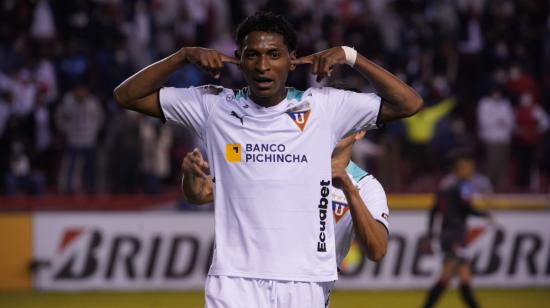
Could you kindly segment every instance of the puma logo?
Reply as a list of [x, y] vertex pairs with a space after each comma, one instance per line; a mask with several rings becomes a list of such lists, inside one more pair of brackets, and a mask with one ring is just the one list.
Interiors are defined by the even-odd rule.
[[235, 117], [240, 120], [241, 124], [244, 125], [243, 118], [243, 116], [239, 116], [235, 111], [231, 111], [231, 114], [230, 115]]

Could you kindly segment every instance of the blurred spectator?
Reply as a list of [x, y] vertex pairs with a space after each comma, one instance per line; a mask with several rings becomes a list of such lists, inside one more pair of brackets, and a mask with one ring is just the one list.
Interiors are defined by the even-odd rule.
[[4, 136], [5, 130], [9, 120], [11, 112], [11, 93], [4, 91], [0, 90], [0, 138], [1, 140]]
[[61, 180], [61, 189], [64, 193], [71, 194], [75, 191], [75, 185], [74, 176], [76, 172], [77, 160], [83, 159], [84, 179], [88, 193], [95, 193], [96, 187], [96, 154], [97, 140], [99, 132], [103, 123], [103, 111], [99, 102], [95, 96], [89, 92], [85, 85], [80, 84], [76, 86], [68, 93], [64, 97], [56, 112], [56, 123], [59, 129], [64, 135], [66, 139], [66, 147], [64, 159], [65, 165], [65, 171], [62, 175]]
[[31, 71], [27, 69], [22, 69], [15, 73], [8, 86], [10, 91], [14, 97], [14, 103], [12, 107], [12, 111], [15, 116], [25, 117], [32, 113], [33, 109], [35, 106], [37, 87], [33, 79], [33, 75]]
[[517, 124], [516, 132], [516, 141], [515, 152], [518, 158], [516, 177], [516, 184], [522, 189], [526, 189], [531, 187], [531, 180], [533, 173], [533, 169], [537, 164], [538, 160], [536, 156], [543, 135], [548, 129], [550, 125], [548, 115], [540, 106], [534, 102], [533, 97], [530, 93], [524, 93], [520, 98], [520, 103], [515, 109], [515, 116]]
[[84, 49], [84, 45], [77, 41], [70, 41], [66, 47], [65, 54], [60, 59], [58, 65], [57, 63], [58, 68], [60, 87], [63, 92], [69, 91], [78, 85], [83, 83], [90, 69], [90, 60], [86, 55]]
[[10, 92], [1, 90], [0, 88], [0, 152], [0, 174], [2, 177], [8, 173], [9, 169], [9, 161], [11, 141], [12, 136], [8, 135], [10, 133], [11, 111], [12, 100], [12, 96]]
[[42, 40], [49, 40], [53, 39], [56, 31], [54, 22], [53, 13], [49, 4], [49, 0], [39, 0], [35, 7], [33, 17], [32, 23], [30, 27], [30, 33], [34, 38]]
[[383, 155], [379, 156], [376, 162], [376, 170], [365, 169], [374, 173], [379, 180], [383, 183], [386, 190], [397, 191], [402, 185], [405, 172], [401, 157], [402, 153], [402, 143], [401, 139], [404, 134], [404, 126], [402, 122], [396, 122], [386, 126], [384, 134], [379, 134], [378, 142], [382, 147]]
[[140, 69], [152, 62], [152, 59], [150, 51], [148, 47], [151, 39], [151, 19], [147, 12], [147, 5], [145, 1], [136, 1], [135, 4], [133, 14], [133, 19], [125, 25], [126, 36], [132, 38], [127, 41], [129, 45], [127, 49], [129, 52], [136, 69]]
[[[429, 1], [301, 0], [274, 1], [270, 0], [207, 0], [69, 1], [36, 0], [32, 1], [2, 1], [0, 12], [0, 182], [8, 172], [12, 145], [15, 140], [22, 141], [32, 169], [42, 171], [49, 183], [55, 182], [57, 167], [61, 160], [55, 152], [66, 150], [65, 165], [69, 167], [69, 141], [65, 150], [58, 145], [62, 135], [68, 138], [67, 131], [52, 129], [50, 121], [54, 110], [63, 110], [59, 99], [73, 93], [74, 86], [85, 82], [91, 96], [96, 97], [106, 109], [106, 120], [94, 130], [106, 130], [106, 144], [91, 143], [105, 155], [113, 191], [134, 191], [147, 174], [147, 191], [157, 191], [167, 173], [150, 166], [165, 166], [159, 169], [178, 170], [180, 158], [168, 160], [169, 156], [153, 154], [152, 148], [136, 148], [134, 143], [144, 132], [121, 127], [119, 120], [131, 127], [146, 125], [145, 139], [164, 134], [164, 129], [121, 113], [112, 104], [112, 88], [135, 71], [182, 46], [212, 47], [231, 56], [235, 48], [234, 38], [230, 34], [244, 17], [262, 9], [269, 9], [285, 15], [295, 25], [299, 39], [298, 56], [316, 52], [331, 46], [352, 45], [398, 75], [422, 94], [428, 106], [456, 95], [456, 105], [434, 118], [430, 108], [411, 122], [393, 124], [375, 134], [375, 139], [384, 149], [385, 154], [376, 158], [376, 174], [390, 191], [410, 191], [413, 185], [417, 191], [431, 191], [431, 183], [419, 185], [422, 176], [437, 177], [446, 168], [443, 157], [457, 147], [475, 147], [478, 138], [486, 151], [487, 171], [493, 182], [513, 178], [515, 174], [506, 166], [526, 163], [521, 157], [508, 155], [510, 149], [519, 154], [521, 141], [510, 144], [513, 119], [510, 104], [519, 105], [523, 93], [530, 93], [535, 104], [550, 113], [550, 1], [492, 0]], [[236, 66], [228, 66], [220, 80], [213, 80], [194, 66], [186, 66], [170, 77], [166, 85], [182, 87], [206, 83], [220, 83], [227, 87], [237, 88], [243, 85], [241, 74]], [[299, 67], [289, 77], [289, 86], [304, 88], [315, 84], [308, 67]], [[480, 108], [484, 99], [495, 100], [491, 95], [482, 99], [494, 84], [501, 86], [500, 96], [510, 101], [502, 109]], [[369, 87], [347, 67], [335, 69], [334, 78], [366, 91]], [[190, 138], [178, 138], [181, 132], [173, 130], [170, 139], [173, 151], [192, 148], [197, 141]], [[534, 156], [540, 148], [550, 154], [550, 134], [538, 135]], [[65, 167], [61, 173], [63, 191], [68, 190], [68, 174], [75, 178], [78, 162], [70, 173]], [[493, 127], [503, 113], [507, 114], [503, 129]], [[497, 190], [516, 189], [516, 180], [508, 187], [498, 186]], [[550, 163], [546, 158], [541, 164], [550, 175]], [[531, 190], [548, 191], [549, 187], [532, 186]], [[123, 160], [122, 151], [137, 159]], [[94, 177], [91, 171], [85, 173], [88, 180]], [[499, 152], [495, 143], [503, 145], [504, 150]], [[403, 158], [400, 150], [405, 148], [408, 155]], [[530, 169], [540, 171], [534, 162]], [[132, 170], [138, 163], [142, 170]], [[477, 117], [479, 129], [474, 128]]]
[[406, 146], [406, 157], [411, 160], [412, 173], [413, 179], [422, 175], [432, 175], [434, 166], [434, 158], [431, 149], [431, 144], [437, 122], [447, 115], [456, 104], [455, 99], [448, 98], [425, 108], [415, 115], [409, 118], [403, 119], [403, 123], [405, 124], [407, 141]]
[[479, 137], [484, 146], [486, 171], [490, 178], [494, 188], [498, 190], [502, 188], [502, 180], [508, 169], [509, 161], [510, 144], [515, 124], [514, 113], [510, 101], [502, 95], [502, 91], [495, 86], [491, 91], [489, 96], [483, 97], [479, 102], [477, 112]]
[[445, 170], [449, 163], [447, 160], [441, 159], [452, 154], [455, 150], [464, 148], [473, 149], [475, 145], [467, 129], [466, 124], [462, 118], [451, 115], [442, 119], [438, 122], [436, 126], [432, 144], [433, 144], [432, 150], [436, 157], [435, 161], [439, 170]]
[[512, 96], [512, 98], [517, 100], [523, 93], [527, 92], [531, 94], [536, 101], [540, 101], [540, 95], [539, 90], [534, 79], [532, 75], [525, 71], [521, 65], [517, 63], [511, 65], [509, 71], [509, 75], [508, 79], [506, 83], [506, 89]]
[[354, 145], [352, 152], [352, 160], [358, 164], [362, 169], [368, 170], [372, 169], [370, 165], [366, 162], [372, 157], [379, 157], [385, 154], [384, 147], [379, 145], [372, 141], [368, 138], [362, 138], [364, 139], [357, 140]]
[[140, 125], [141, 116], [137, 113], [132, 111], [124, 110], [116, 115], [107, 133], [108, 142], [107, 140], [109, 163], [109, 186], [112, 193], [135, 193], [140, 183], [141, 148]]
[[38, 171], [32, 170], [29, 156], [24, 144], [20, 141], [16, 141], [12, 143], [9, 160], [9, 172], [4, 176], [5, 191], [8, 196], [13, 196], [19, 191], [32, 194], [36, 196], [42, 194], [44, 189], [44, 177], [42, 173]]
[[163, 182], [170, 174], [171, 169], [170, 162], [170, 149], [172, 145], [172, 130], [170, 126], [166, 125], [161, 125], [156, 121], [147, 118], [141, 120], [140, 131], [143, 158], [142, 161], [142, 170], [144, 174], [146, 193], [153, 194], [157, 194], [161, 191]]
[[52, 126], [50, 122], [50, 109], [47, 103], [48, 98], [46, 90], [42, 88], [37, 95], [36, 107], [33, 113], [31, 125], [33, 126], [33, 146], [32, 165], [39, 170], [45, 175], [50, 178], [56, 173], [53, 169], [55, 165], [53, 158], [53, 151], [52, 147], [53, 139], [53, 135]]
[[51, 52], [46, 45], [40, 45], [40, 53], [34, 73], [36, 78], [35, 80], [38, 90], [42, 93], [44, 97], [43, 99], [46, 104], [50, 104], [54, 102], [58, 99], [58, 88], [56, 74], [53, 62], [51, 60]]

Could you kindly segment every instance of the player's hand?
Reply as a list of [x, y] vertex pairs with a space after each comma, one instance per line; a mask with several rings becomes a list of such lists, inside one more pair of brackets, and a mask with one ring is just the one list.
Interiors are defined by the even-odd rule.
[[239, 60], [233, 57], [230, 57], [217, 51], [217, 50], [199, 47], [186, 47], [184, 49], [186, 60], [198, 66], [203, 70], [211, 75], [217, 79], [220, 77], [220, 73], [224, 66], [224, 63], [229, 63], [238, 65], [240, 63]]
[[332, 176], [333, 186], [337, 188], [344, 189], [342, 188], [353, 186], [353, 184], [349, 176], [346, 171], [344, 166], [336, 165], [338, 164], [333, 163], [332, 166]]
[[187, 176], [197, 177], [205, 179], [209, 176], [207, 174], [209, 171], [208, 163], [203, 159], [202, 155], [196, 147], [193, 151], [187, 153], [182, 162], [181, 166], [184, 176], [189, 177]]
[[325, 77], [330, 77], [332, 73], [334, 65], [341, 64], [346, 64], [345, 59], [346, 61], [344, 50], [340, 47], [335, 47], [310, 55], [302, 57], [292, 61], [292, 64], [297, 65], [309, 64], [312, 65], [312, 74], [317, 75], [317, 82], [319, 82]]

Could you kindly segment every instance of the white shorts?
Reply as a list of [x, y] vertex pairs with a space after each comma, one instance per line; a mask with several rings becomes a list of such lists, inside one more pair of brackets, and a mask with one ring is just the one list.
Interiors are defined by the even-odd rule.
[[205, 289], [205, 308], [302, 308], [306, 307], [317, 308], [322, 308], [326, 305], [328, 290], [333, 284], [333, 282], [304, 282], [260, 279], [209, 275], [206, 280]]

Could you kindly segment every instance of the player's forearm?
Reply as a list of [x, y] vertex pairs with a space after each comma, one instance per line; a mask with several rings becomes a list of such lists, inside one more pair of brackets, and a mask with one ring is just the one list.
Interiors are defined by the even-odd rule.
[[411, 116], [420, 110], [423, 104], [422, 98], [409, 86], [388, 71], [358, 53], [354, 68], [358, 71], [372, 84], [377, 92], [392, 111], [391, 114], [382, 119], [384, 121]]
[[376, 221], [367, 208], [357, 189], [350, 180], [349, 182], [344, 183], [343, 190], [349, 205], [356, 237], [367, 249], [367, 255], [369, 259], [376, 262], [381, 260], [385, 256], [387, 248], [387, 231], [380, 223]]
[[119, 104], [126, 108], [132, 109], [132, 104], [137, 101], [157, 91], [166, 81], [172, 73], [179, 69], [182, 65], [186, 63], [186, 49], [183, 48], [169, 56], [146, 67], [128, 78], [115, 88], [114, 93], [114, 97]]
[[468, 204], [469, 211], [469, 215], [470, 214], [474, 216], [485, 217], [489, 217], [489, 213], [487, 211], [481, 210], [476, 209], [472, 204]]

